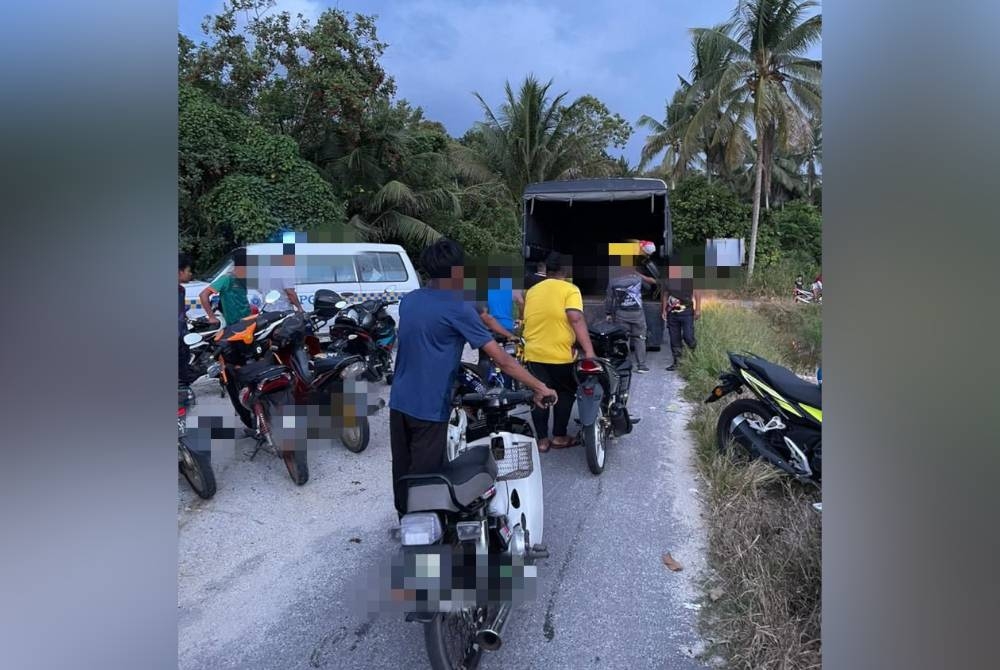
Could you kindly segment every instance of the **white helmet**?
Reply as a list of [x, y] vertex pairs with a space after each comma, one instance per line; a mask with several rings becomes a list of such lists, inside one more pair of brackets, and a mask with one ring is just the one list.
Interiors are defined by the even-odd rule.
[[651, 241], [646, 240], [640, 242], [640, 248], [643, 253], [649, 256], [653, 255], [656, 250], [656, 245]]

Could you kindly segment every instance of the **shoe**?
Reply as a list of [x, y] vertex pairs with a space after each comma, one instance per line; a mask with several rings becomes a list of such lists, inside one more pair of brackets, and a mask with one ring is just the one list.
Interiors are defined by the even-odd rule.
[[672, 364], [665, 369], [668, 371], [676, 371], [676, 363], [674, 363]]
[[636, 370], [640, 373], [645, 373], [650, 371], [649, 367], [643, 364], [638, 366], [637, 366]]

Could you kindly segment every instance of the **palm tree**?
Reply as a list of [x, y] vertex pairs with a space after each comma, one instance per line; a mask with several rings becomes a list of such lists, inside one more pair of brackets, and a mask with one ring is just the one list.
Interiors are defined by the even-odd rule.
[[[666, 148], [663, 170], [672, 180], [683, 176], [700, 153], [703, 157], [704, 171], [711, 182], [713, 175], [725, 176], [741, 164], [750, 138], [744, 128], [747, 112], [747, 107], [729, 99], [713, 108], [709, 107], [718, 74], [726, 68], [732, 58], [727, 45], [694, 34], [692, 41], [692, 57], [691, 82], [679, 76], [680, 84], [667, 107], [665, 121], [661, 123], [645, 115], [638, 120], [639, 125], [652, 131], [644, 146], [642, 156], [644, 165]], [[728, 27], [724, 24], [714, 27], [718, 31], [724, 31]]]
[[727, 49], [731, 56], [723, 68], [700, 81], [694, 82], [688, 98], [707, 93], [705, 100], [691, 122], [695, 125], [721, 108], [739, 109], [760, 145], [755, 159], [752, 220], [748, 267], [748, 280], [753, 275], [761, 201], [764, 196], [765, 166], [771, 165], [775, 147], [804, 147], [810, 132], [810, 116], [819, 117], [821, 62], [802, 56], [821, 37], [821, 14], [804, 18], [808, 10], [818, 5], [812, 0], [747, 0], [739, 2], [730, 23], [722, 27], [694, 29], [694, 35], [714, 49]]
[[573, 140], [563, 102], [568, 91], [550, 98], [549, 93], [552, 81], [543, 85], [534, 76], [528, 75], [516, 95], [508, 81], [505, 86], [505, 100], [497, 112], [493, 111], [480, 94], [474, 93], [485, 111], [486, 121], [476, 125], [478, 150], [456, 151], [454, 156], [461, 164], [461, 172], [467, 176], [478, 176], [481, 180], [492, 174], [500, 176], [514, 201], [521, 207], [521, 194], [528, 183], [570, 177], [574, 168], [581, 168], [578, 147]]

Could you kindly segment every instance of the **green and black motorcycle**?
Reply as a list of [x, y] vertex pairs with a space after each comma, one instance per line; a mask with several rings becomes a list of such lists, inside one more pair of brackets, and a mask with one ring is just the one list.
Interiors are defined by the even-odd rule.
[[739, 393], [747, 386], [758, 399], [738, 398], [724, 409], [717, 422], [717, 444], [720, 451], [727, 452], [734, 443], [747, 451], [751, 457], [760, 457], [798, 480], [819, 485], [821, 481], [821, 443], [822, 421], [821, 387], [802, 379], [791, 371], [753, 354], [739, 354], [728, 352], [732, 369], [719, 375], [720, 384], [715, 387], [705, 402], [711, 403], [733, 393]]

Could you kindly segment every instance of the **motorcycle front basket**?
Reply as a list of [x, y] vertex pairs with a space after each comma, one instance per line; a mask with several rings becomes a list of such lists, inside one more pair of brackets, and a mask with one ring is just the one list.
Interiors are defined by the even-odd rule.
[[529, 440], [522, 440], [514, 443], [511, 447], [504, 450], [503, 458], [496, 459], [497, 469], [497, 481], [502, 481], [525, 478], [531, 475], [533, 471], [532, 444]]

